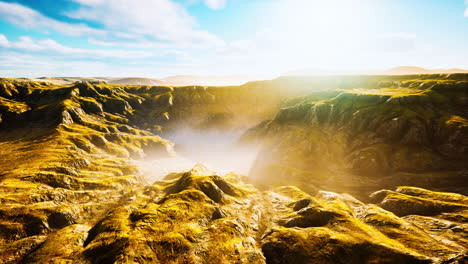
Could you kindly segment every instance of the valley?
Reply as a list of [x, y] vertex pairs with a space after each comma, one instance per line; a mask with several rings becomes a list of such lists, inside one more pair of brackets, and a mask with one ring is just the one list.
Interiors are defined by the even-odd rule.
[[71, 83], [55, 83], [7, 78], [0, 78], [0, 263], [368, 263], [468, 263], [468, 74], [427, 74], [423, 75], [291, 76], [263, 81], [253, 81], [237, 86], [166, 86], [110, 84], [103, 80], [78, 81]]

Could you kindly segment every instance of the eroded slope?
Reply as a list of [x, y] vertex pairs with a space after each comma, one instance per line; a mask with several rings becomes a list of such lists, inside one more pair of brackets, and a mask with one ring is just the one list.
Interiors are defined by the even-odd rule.
[[5, 79], [1, 84], [2, 101], [0, 131], [0, 168], [0, 245], [1, 259], [9, 263], [15, 263], [44, 241], [49, 233], [75, 223], [88, 223], [94, 221], [132, 191], [139, 183], [136, 167], [130, 163], [130, 157], [141, 157], [149, 154], [170, 155], [172, 143], [146, 131], [129, 126], [127, 117], [133, 110], [132, 104], [139, 104], [140, 98], [132, 96], [119, 89], [101, 89], [89, 83], [78, 83], [72, 86], [61, 87]]
[[[393, 188], [404, 184], [464, 192], [466, 185], [466, 79], [465, 75], [426, 76], [289, 78], [247, 84], [239, 87], [163, 87], [111, 85], [100, 82], [80, 82], [64, 86], [2, 78], [0, 85], [0, 263], [465, 263], [467, 242], [467, 198], [459, 194], [434, 192], [412, 187]], [[182, 127], [206, 131], [239, 131], [274, 116], [274, 121], [265, 121], [247, 133], [243, 141], [255, 141], [263, 146], [251, 179], [233, 174], [217, 175], [200, 166], [184, 173], [174, 173], [148, 186], [134, 164], [135, 159], [157, 159], [174, 154], [173, 143], [162, 137]], [[319, 191], [318, 187], [330, 190], [358, 192], [359, 197], [374, 204], [366, 204], [346, 194]], [[252, 180], [265, 186], [294, 184], [302, 188], [284, 186], [268, 190], [259, 190], [248, 183]], [[376, 192], [368, 199], [363, 191], [371, 192], [382, 188], [395, 189]]]
[[[58, 263], [69, 261], [76, 263], [463, 263], [468, 260], [466, 256], [467, 238], [467, 197], [449, 193], [438, 193], [416, 188], [401, 187], [394, 191], [386, 191], [373, 194], [376, 204], [365, 204], [348, 195], [322, 191], [313, 197], [294, 187], [282, 187], [266, 192], [260, 192], [252, 186], [244, 183], [238, 175], [232, 174], [220, 177], [200, 165], [187, 172], [168, 175], [164, 180], [140, 189], [110, 212], [95, 225], [71, 225], [52, 234], [33, 252], [22, 261], [29, 263]], [[55, 248], [66, 243], [67, 247]]]
[[244, 140], [257, 140], [264, 147], [251, 174], [261, 182], [282, 184], [294, 182], [312, 192], [320, 188], [358, 193], [375, 191], [382, 188], [392, 188], [402, 184], [462, 192], [467, 191], [468, 147], [468, 82], [465, 75], [446, 75], [431, 79], [421, 79], [398, 81], [384, 81], [372, 88], [356, 88], [336, 91], [325, 98], [319, 93], [291, 100], [288, 107], [282, 108], [273, 120], [265, 122], [251, 130], [244, 136]]

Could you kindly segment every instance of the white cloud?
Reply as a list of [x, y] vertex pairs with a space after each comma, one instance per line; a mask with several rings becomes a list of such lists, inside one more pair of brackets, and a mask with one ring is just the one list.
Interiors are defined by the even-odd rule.
[[82, 19], [97, 22], [101, 24], [108, 30], [112, 32], [119, 31], [124, 31], [134, 36], [142, 36], [151, 41], [182, 42], [212, 46], [224, 45], [224, 41], [209, 32], [198, 29], [198, 25], [196, 21], [182, 5], [170, 0], [111, 0], [107, 1], [99, 0], [72, 0], [83, 5], [80, 9], [66, 14], [70, 17], [77, 19]]
[[0, 16], [2, 19], [14, 24], [24, 27], [45, 30], [53, 30], [65, 35], [71, 36], [94, 35], [103, 35], [103, 31], [91, 28], [84, 24], [74, 24], [64, 23], [47, 17], [32, 9], [19, 4], [14, 3], [10, 3], [0, 2]]
[[[225, 45], [224, 41], [215, 35], [203, 30], [199, 29], [195, 18], [191, 16], [183, 6], [171, 0], [141, 0], [137, 1], [129, 0], [72, 0], [84, 6], [77, 10], [66, 14], [71, 18], [93, 21], [101, 24], [105, 27], [101, 29], [93, 28], [83, 23], [75, 24], [62, 22], [45, 16], [33, 9], [16, 3], [10, 3], [0, 2], [0, 17], [9, 22], [27, 28], [39, 29], [45, 31], [52, 30], [67, 36], [79, 36], [94, 37], [97, 41], [118, 43], [123, 41], [136, 43], [140, 42], [157, 43], [168, 45], [177, 44], [192, 45], [192, 47], [212, 47]], [[212, 7], [220, 7], [221, 1], [210, 0]]]
[[[465, 17], [468, 17], [468, 7], [466, 7], [464, 14]], [[465, 4], [468, 5], [468, 0], [465, 0]]]
[[204, 0], [204, 2], [209, 8], [214, 9], [216, 10], [221, 9], [225, 7], [227, 3], [227, 0]]
[[190, 69], [179, 63], [175, 62], [168, 62], [157, 60], [123, 60], [118, 63], [110, 63], [100, 60], [89, 60], [77, 59], [72, 57], [52, 56], [45, 54], [37, 53], [31, 54], [20, 51], [4, 51], [0, 52], [0, 76], [16, 77], [67, 76], [99, 76], [122, 77], [136, 76], [156, 78], [183, 72], [190, 73]]
[[[7, 39], [4, 35], [0, 34], [0, 47], [7, 48], [5, 49], [33, 52], [42, 52], [40, 53], [49, 52], [58, 55], [64, 55], [73, 57], [96, 58], [105, 58], [128, 59], [139, 59], [152, 57], [156, 56], [152, 53], [147, 51], [140, 51], [118, 50], [114, 49], [110, 50], [94, 49], [86, 49], [70, 47], [62, 45], [51, 39], [35, 40], [26, 36], [20, 37], [19, 41], [12, 42]], [[163, 55], [167, 54], [166, 51]]]
[[2, 34], [0, 34], [0, 47], [5, 47], [9, 46], [9, 42], [7, 38]]
[[105, 2], [104, 0], [72, 0], [75, 2], [86, 5], [94, 5], [99, 4]]
[[31, 77], [54, 76], [95, 76], [99, 73], [105, 73], [110, 74], [115, 71], [115, 67], [106, 63], [95, 61], [71, 60], [68, 58], [53, 57], [39, 54], [26, 54], [22, 52], [9, 51], [0, 53], [0, 76], [19, 77]]
[[[197, 3], [202, 3], [208, 7], [214, 10], [218, 10], [223, 8], [226, 7], [228, 0], [185, 0], [185, 1], [188, 5], [199, 4]], [[81, 0], [77, 0], [79, 1]]]

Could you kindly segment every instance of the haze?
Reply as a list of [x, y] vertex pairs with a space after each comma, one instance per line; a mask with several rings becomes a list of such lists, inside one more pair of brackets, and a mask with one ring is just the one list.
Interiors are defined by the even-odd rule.
[[164, 136], [176, 143], [175, 148], [175, 155], [171, 157], [154, 159], [152, 158], [134, 161], [137, 166], [143, 178], [149, 183], [159, 180], [170, 173], [181, 171], [187, 171], [193, 168], [197, 164], [202, 164], [210, 170], [219, 175], [223, 175], [234, 172], [247, 176], [258, 154], [258, 147], [251, 145], [241, 145], [237, 142], [244, 131], [234, 132], [229, 132], [221, 130], [197, 130], [187, 127], [179, 127], [172, 133]]

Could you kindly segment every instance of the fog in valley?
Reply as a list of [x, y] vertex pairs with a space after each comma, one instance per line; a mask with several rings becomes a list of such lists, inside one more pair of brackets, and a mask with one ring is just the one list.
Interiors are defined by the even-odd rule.
[[237, 142], [243, 133], [239, 131], [229, 131], [213, 130], [209, 131], [203, 130], [197, 130], [189, 128], [179, 128], [174, 131], [176, 132], [163, 136], [175, 143], [175, 155], [171, 157], [158, 158], [135, 161], [145, 181], [149, 183], [160, 180], [169, 173], [185, 171], [192, 169], [197, 164], [202, 164], [210, 170], [219, 175], [224, 175], [231, 172], [247, 176], [257, 156], [258, 151], [258, 147], [242, 145]]

